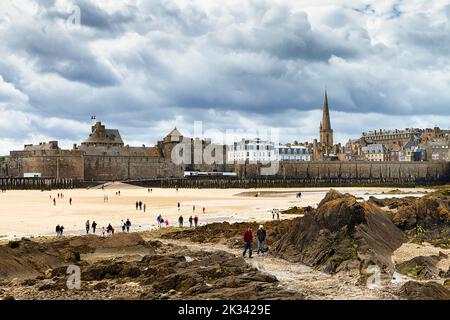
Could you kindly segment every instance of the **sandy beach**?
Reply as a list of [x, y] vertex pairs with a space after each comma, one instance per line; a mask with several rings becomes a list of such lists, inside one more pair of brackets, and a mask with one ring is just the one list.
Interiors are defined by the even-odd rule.
[[[96, 221], [98, 225], [98, 232], [110, 223], [119, 231], [123, 220], [130, 219], [133, 225], [131, 230], [138, 231], [150, 229], [157, 226], [155, 217], [159, 214], [168, 219], [170, 225], [176, 223], [180, 214], [183, 215], [186, 223], [190, 215], [198, 215], [200, 224], [219, 222], [263, 221], [272, 219], [271, 210], [275, 208], [281, 210], [296, 206], [316, 206], [330, 188], [261, 189], [178, 189], [164, 189], [154, 188], [150, 194], [147, 189], [118, 183], [109, 185], [103, 191], [101, 188], [42, 191], [33, 190], [21, 191], [10, 191], [0, 194], [0, 212], [1, 216], [0, 231], [0, 236], [4, 239], [28, 236], [53, 235], [55, 226], [59, 224], [64, 225], [66, 235], [83, 234], [85, 220]], [[393, 188], [336, 188], [341, 192], [348, 192], [360, 197], [367, 198], [371, 195], [385, 196], [381, 193], [391, 191]], [[147, 209], [145, 213], [135, 209], [135, 201], [141, 201], [146, 204]], [[426, 191], [425, 189], [401, 189], [402, 192], [414, 194]], [[56, 207], [50, 197], [56, 197], [59, 192], [65, 194], [63, 199], [56, 199]], [[302, 199], [296, 198], [296, 192], [302, 192]], [[104, 195], [108, 195], [109, 201], [104, 203]], [[176, 208], [179, 201], [181, 205], [180, 211]], [[72, 206], [68, 205], [71, 197], [73, 201]], [[205, 214], [201, 211], [204, 206], [206, 210]], [[121, 195], [115, 195], [120, 189]], [[293, 216], [285, 216], [284, 218], [293, 218]], [[259, 193], [258, 198], [253, 195]], [[193, 213], [193, 206], [197, 208]]]

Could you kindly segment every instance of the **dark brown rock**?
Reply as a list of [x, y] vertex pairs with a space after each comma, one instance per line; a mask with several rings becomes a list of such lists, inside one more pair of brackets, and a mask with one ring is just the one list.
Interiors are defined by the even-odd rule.
[[335, 272], [341, 263], [348, 260], [356, 260], [360, 262], [360, 268], [366, 267], [370, 264], [375, 264], [384, 269], [395, 270], [391, 258], [392, 254], [406, 239], [405, 235], [392, 222], [386, 213], [373, 204], [366, 202], [359, 203], [356, 198], [350, 195], [343, 195], [335, 191], [331, 190], [320, 204], [316, 212], [312, 212], [301, 218], [297, 218], [292, 221], [291, 226], [284, 235], [275, 245], [275, 254], [290, 261], [303, 263], [329, 273]]
[[435, 256], [419, 256], [412, 259], [404, 262], [397, 265], [397, 270], [401, 273], [414, 278], [421, 279], [435, 279], [439, 277], [440, 270], [436, 266], [443, 257], [438, 256], [434, 255]]
[[402, 286], [398, 291], [399, 296], [406, 299], [411, 300], [450, 300], [450, 290], [443, 286], [435, 282], [419, 283], [420, 282], [409, 281]]

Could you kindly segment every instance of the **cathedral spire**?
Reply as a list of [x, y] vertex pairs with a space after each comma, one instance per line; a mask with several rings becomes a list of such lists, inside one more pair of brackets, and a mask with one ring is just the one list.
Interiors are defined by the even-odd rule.
[[331, 128], [329, 109], [328, 102], [327, 91], [325, 91], [324, 105], [323, 112], [323, 116], [322, 121], [320, 125], [320, 141], [323, 147], [330, 148], [333, 146], [333, 131]]
[[328, 102], [327, 91], [325, 91], [324, 106], [323, 113], [322, 126], [322, 130], [330, 130], [331, 128], [330, 119]]

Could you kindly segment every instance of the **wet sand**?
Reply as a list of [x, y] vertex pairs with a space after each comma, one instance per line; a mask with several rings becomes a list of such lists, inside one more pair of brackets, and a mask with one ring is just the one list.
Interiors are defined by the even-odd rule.
[[[133, 225], [131, 230], [136, 231], [146, 230], [156, 227], [156, 215], [161, 214], [168, 219], [170, 225], [176, 223], [180, 214], [184, 216], [186, 225], [190, 215], [198, 215], [200, 224], [215, 222], [263, 221], [272, 219], [271, 210], [275, 208], [281, 210], [296, 206], [316, 206], [330, 188], [255, 189], [178, 189], [180, 190], [153, 188], [153, 193], [148, 193], [147, 188], [136, 187], [118, 183], [109, 185], [104, 191], [100, 188], [44, 191], [10, 191], [0, 194], [0, 239], [4, 239], [27, 236], [53, 235], [55, 226], [59, 224], [64, 225], [66, 234], [71, 235], [83, 233], [85, 220], [96, 221], [98, 225], [97, 232], [101, 232], [101, 227], [111, 223], [119, 232], [122, 220], [130, 219]], [[371, 195], [380, 195], [394, 188], [335, 188], [341, 192], [348, 192], [361, 197], [367, 197]], [[146, 213], [135, 209], [135, 201], [141, 201], [147, 205]], [[425, 191], [425, 189], [401, 189], [401, 191], [412, 194]], [[64, 199], [56, 199], [56, 207], [49, 196], [56, 197], [57, 193], [64, 193]], [[261, 192], [265, 195], [260, 197], [249, 196], [247, 192]], [[296, 198], [296, 192], [302, 192], [302, 199]], [[109, 196], [109, 202], [104, 202], [103, 198], [105, 194]], [[180, 211], [176, 208], [179, 201], [181, 205]], [[292, 214], [281, 218], [294, 218]], [[69, 204], [69, 198], [73, 199], [72, 207]], [[122, 191], [120, 196], [115, 195], [118, 190]], [[202, 213], [202, 207], [206, 207], [206, 213]], [[195, 204], [196, 211], [192, 212]]]

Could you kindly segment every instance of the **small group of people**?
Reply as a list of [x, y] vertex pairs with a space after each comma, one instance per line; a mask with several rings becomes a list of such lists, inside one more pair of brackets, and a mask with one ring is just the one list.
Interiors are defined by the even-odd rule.
[[121, 194], [120, 190], [119, 190], [117, 191], [116, 191], [115, 195], [118, 196], [122, 195]]
[[[246, 231], [244, 233], [244, 248], [243, 257], [245, 257], [247, 252], [248, 250], [249, 252], [249, 258], [252, 258], [253, 252], [252, 244], [253, 240], [253, 234], [252, 230], [249, 226]], [[265, 248], [265, 242], [267, 235], [266, 230], [265, 230], [263, 225], [260, 225], [257, 232], [258, 245], [257, 249], [257, 253], [259, 256], [260, 252], [264, 255], [264, 254], [267, 250]]]
[[160, 213], [157, 217], [157, 221], [158, 225], [160, 228], [166, 226], [166, 228], [169, 224], [169, 222], [166, 218], [165, 221], [161, 214]]
[[275, 209], [272, 209], [272, 219], [275, 220], [275, 215], [278, 221], [279, 219], [280, 221], [280, 214], [279, 210]]
[[142, 204], [144, 203], [141, 201], [136, 201], [135, 206], [137, 211], [138, 210], [143, 210], [145, 213], [146, 209], [146, 204]]
[[[49, 196], [50, 200], [52, 200], [54, 206], [56, 206], [57, 203], [56, 198], [57, 197], [52, 197], [52, 195]], [[63, 199], [64, 197], [64, 195], [62, 193], [58, 193], [57, 196], [58, 199]], [[72, 205], [73, 200], [71, 196], [69, 199], [69, 205], [72, 206]]]
[[89, 234], [91, 227], [92, 229], [92, 233], [95, 234], [96, 232], [97, 224], [94, 220], [92, 223], [92, 226], [89, 220], [87, 220], [85, 224], [86, 234]]
[[[199, 220], [197, 216], [194, 217], [194, 219], [191, 215], [188, 220], [189, 222], [190, 227], [193, 227], [195, 225], [196, 228], [198, 226], [198, 222]], [[180, 214], [178, 221], [179, 223], [179, 227], [183, 227], [184, 225], [184, 217], [181, 215]]]
[[129, 219], [128, 219], [124, 222], [122, 219], [122, 232], [125, 232], [125, 230], [128, 234], [130, 231], [131, 223]]
[[59, 225], [59, 223], [56, 227], [56, 234], [58, 237], [62, 237], [64, 233], [64, 229], [65, 229], [63, 225]]
[[152, 189], [150, 188], [148, 188], [148, 192], [149, 194], [152, 193]]
[[197, 216], [195, 214], [195, 216], [193, 219], [192, 216], [190, 216], [189, 221], [190, 227], [193, 227], [193, 224], [196, 228], [198, 226], [198, 222], [199, 220]]

